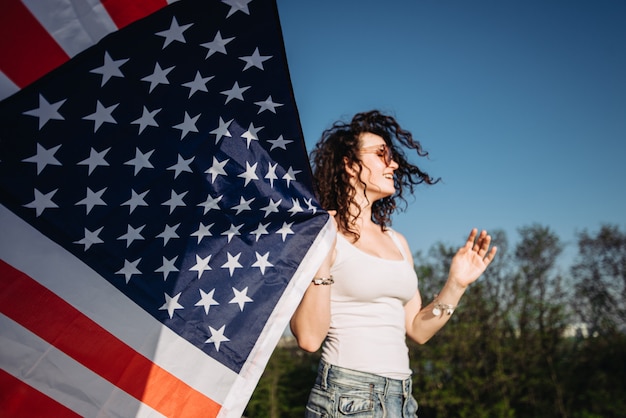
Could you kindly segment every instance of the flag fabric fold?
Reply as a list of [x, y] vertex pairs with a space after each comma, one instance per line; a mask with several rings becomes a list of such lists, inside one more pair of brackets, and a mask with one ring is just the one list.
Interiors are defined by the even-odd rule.
[[[269, 358], [318, 265], [330, 248], [333, 232], [311, 189], [311, 174], [290, 80], [276, 6], [273, 0], [184, 0], [176, 2], [72, 2], [53, 0], [48, 6], [30, 0], [10, 0], [1, 19], [5, 32], [31, 30], [31, 36], [22, 43], [0, 43], [0, 131], [0, 414], [10, 416], [39, 416], [42, 410], [55, 411], [55, 416], [182, 416], [240, 417]], [[28, 69], [40, 58], [41, 66]]]

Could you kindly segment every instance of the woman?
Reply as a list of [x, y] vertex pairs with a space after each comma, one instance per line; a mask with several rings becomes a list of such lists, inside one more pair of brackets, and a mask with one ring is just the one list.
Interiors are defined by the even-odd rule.
[[338, 417], [348, 413], [350, 417], [416, 417], [417, 404], [411, 393], [411, 377], [406, 336], [422, 344], [429, 340], [449, 319], [466, 288], [480, 276], [495, 256], [496, 248], [489, 249], [491, 238], [485, 231], [472, 230], [465, 245], [458, 250], [451, 263], [448, 280], [436, 299], [423, 308], [410, 249], [404, 237], [389, 227], [398, 200], [404, 201], [404, 194], [422, 183], [433, 184], [438, 182], [407, 160], [400, 147], [412, 149], [421, 157], [428, 155], [409, 132], [401, 128], [394, 118], [376, 111], [356, 114], [350, 123], [338, 122], [324, 132], [312, 154], [316, 193], [323, 207], [328, 209], [338, 230], [335, 244], [313, 279], [291, 321], [291, 329], [302, 349], [313, 353], [324, 343], [318, 374], [307, 405], [306, 417]]

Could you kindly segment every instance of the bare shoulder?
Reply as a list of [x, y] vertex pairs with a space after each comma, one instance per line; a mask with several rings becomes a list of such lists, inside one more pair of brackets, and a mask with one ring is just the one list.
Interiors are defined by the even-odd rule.
[[408, 243], [406, 239], [403, 234], [396, 230], [392, 228], [386, 228], [386, 232], [398, 238], [401, 243], [408, 245]]
[[402, 233], [401, 233], [394, 229], [388, 228], [387, 231], [389, 233], [396, 237], [397, 239], [409, 255], [413, 254], [412, 253], [409, 246], [408, 242]]

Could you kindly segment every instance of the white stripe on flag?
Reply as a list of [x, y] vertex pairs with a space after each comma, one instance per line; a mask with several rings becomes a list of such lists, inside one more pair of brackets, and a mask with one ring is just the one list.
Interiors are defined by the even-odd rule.
[[74, 56], [93, 45], [108, 34], [118, 29], [99, 0], [21, 0], [24, 4], [47, 31], [49, 34], [70, 57]]
[[114, 287], [86, 265], [11, 212], [4, 205], [0, 205], [0, 225], [4, 226], [0, 239], [0, 258], [17, 269], [23, 272], [64, 299], [78, 310], [129, 346], [179, 379], [221, 405], [238, 375], [201, 351], [163, 325], [136, 305]]
[[[161, 414], [134, 398], [72, 359], [56, 348], [5, 316], [0, 314], [0, 363], [0, 368], [52, 399], [64, 405], [78, 414], [87, 417], [106, 416], [119, 417], [126, 416], [129, 411], [136, 411], [135, 417], [161, 417]], [[37, 367], [26, 370], [22, 367], [36, 363]], [[64, 387], [57, 384], [58, 380], [64, 380]]]
[[17, 92], [20, 88], [14, 83], [0, 70], [0, 100], [2, 100]]

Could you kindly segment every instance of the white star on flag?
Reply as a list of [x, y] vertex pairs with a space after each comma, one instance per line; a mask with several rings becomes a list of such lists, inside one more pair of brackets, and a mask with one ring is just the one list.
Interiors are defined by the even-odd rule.
[[[230, 243], [234, 236], [236, 236], [241, 235], [240, 230], [244, 225], [245, 224], [241, 224], [236, 226], [233, 224], [231, 224], [230, 228], [220, 235], [224, 235], [228, 237], [228, 243], [229, 241]], [[230, 261], [230, 256], [229, 259]]]
[[219, 197], [214, 198], [210, 195], [208, 195], [206, 200], [202, 203], [198, 204], [199, 207], [203, 207], [204, 209], [204, 214], [205, 214], [211, 210], [220, 210], [218, 203], [222, 200], [223, 196], [223, 195], [217, 196]]
[[258, 132], [263, 129], [263, 126], [259, 127], [255, 127], [251, 122], [248, 129], [248, 130], [241, 135], [241, 137], [246, 139], [246, 142], [247, 148], [250, 148], [251, 141], [256, 140], [254, 141], [258, 141]]
[[244, 187], [248, 185], [250, 181], [259, 179], [257, 175], [256, 174], [256, 170], [258, 163], [255, 163], [251, 166], [246, 160], [246, 170], [242, 173], [237, 176], [245, 180], [244, 183]]
[[100, 74], [102, 75], [101, 86], [102, 87], [113, 77], [123, 78], [124, 76], [120, 69], [120, 67], [126, 63], [130, 59], [125, 59], [113, 60], [107, 51], [105, 51], [104, 58], [104, 62], [103, 66], [94, 69], [90, 71], [91, 73]]
[[209, 326], [209, 329], [211, 333], [211, 337], [204, 342], [208, 343], [212, 343], [214, 344], [217, 351], [219, 351], [221, 343], [231, 341], [225, 336], [224, 335], [225, 325], [224, 325], [218, 330], [214, 329], [213, 327]]
[[112, 117], [112, 112], [118, 107], [119, 103], [106, 107], [98, 100], [96, 103], [96, 111], [93, 113], [82, 118], [85, 120], [92, 120], [94, 123], [94, 134], [101, 127], [104, 122], [108, 123], [117, 124], [116, 120]]
[[146, 239], [141, 235], [142, 230], [145, 228], [145, 224], [137, 228], [132, 227], [131, 225], [127, 225], [127, 232], [119, 237], [118, 236], [118, 240], [125, 240], [127, 249], [131, 245], [133, 241], [138, 240], [142, 240]]
[[186, 135], [190, 132], [198, 132], [196, 125], [198, 120], [201, 115], [199, 114], [192, 118], [185, 110], [184, 115], [184, 121], [179, 124], [173, 126], [173, 128], [181, 130], [181, 135], [180, 140], [184, 139]]
[[175, 41], [183, 43], [187, 43], [184, 36], [185, 29], [186, 30], [194, 24], [188, 24], [181, 26], [178, 23], [175, 17], [173, 17], [169, 29], [155, 33], [155, 35], [164, 37], [163, 50], [171, 43]]
[[260, 237], [263, 235], [265, 235], [269, 234], [267, 227], [271, 224], [269, 223], [265, 224], [261, 223], [260, 222], [256, 229], [250, 232], [250, 234], [255, 235], [255, 242], [258, 242]]
[[116, 272], [116, 274], [123, 274], [125, 278], [126, 284], [128, 284], [133, 275], [140, 275], [141, 271], [136, 267], [142, 259], [136, 259], [135, 261], [131, 262], [127, 260], [124, 261], [124, 265], [121, 269]]
[[190, 164], [194, 161], [195, 157], [193, 156], [188, 159], [183, 159], [185, 158], [178, 153], [177, 163], [167, 168], [169, 170], [174, 170], [174, 178], [177, 178], [180, 174], [184, 172], [193, 173], [193, 171], [190, 167]]
[[150, 93], [160, 84], [167, 85], [171, 84], [168, 79], [167, 76], [174, 68], [174, 66], [169, 67], [164, 69], [163, 70], [157, 61], [154, 68], [153, 73], [141, 79], [141, 81], [145, 81], [150, 83], [149, 91]]
[[155, 237], [160, 238], [164, 240], [163, 246], [167, 245], [168, 241], [172, 239], [180, 238], [176, 231], [180, 225], [180, 223], [177, 224], [173, 226], [167, 225], [165, 225], [163, 232], [162, 232]]
[[103, 195], [107, 188], [106, 187], [96, 192], [92, 191], [89, 187], [87, 187], [86, 198], [76, 203], [76, 205], [86, 205], [86, 213], [89, 214], [93, 208], [97, 205], [106, 206], [106, 202], [102, 199], [102, 195]]
[[147, 168], [151, 169], [155, 167], [149, 161], [151, 156], [154, 152], [154, 150], [151, 150], [145, 153], [144, 153], [138, 148], [136, 148], [135, 157], [132, 159], [124, 163], [126, 165], [130, 165], [134, 166], [134, 175], [137, 175], [142, 169]]
[[225, 46], [236, 37], [227, 38], [223, 38], [219, 30], [217, 32], [214, 38], [211, 42], [201, 44], [201, 46], [208, 49], [205, 59], [207, 59], [213, 54], [218, 52], [222, 54], [226, 54], [227, 52]]
[[94, 244], [100, 244], [104, 242], [99, 236], [100, 232], [105, 228], [101, 227], [95, 231], [91, 231], [84, 227], [84, 237], [79, 240], [73, 243], [85, 245], [84, 251], [86, 251]]
[[161, 108], [155, 109], [151, 111], [144, 106], [143, 107], [143, 111], [142, 116], [131, 123], [131, 124], [135, 124], [139, 125], [139, 133], [142, 133], [146, 127], [150, 126], [157, 127], [159, 126], [155, 119], [156, 114], [157, 114], [162, 110]]
[[59, 112], [60, 107], [65, 103], [65, 99], [51, 104], [42, 96], [44, 95], [39, 94], [39, 107], [35, 109], [23, 112], [23, 114], [33, 116], [38, 118], [39, 122], [39, 129], [41, 129], [48, 121], [53, 120], [64, 120], [63, 116]]
[[209, 265], [212, 255], [208, 255], [208, 256], [203, 258], [198, 255], [196, 255], [196, 264], [188, 270], [192, 271], [196, 271], [197, 273], [197, 278], [200, 279], [202, 275], [205, 271], [209, 271], [213, 269], [209, 266]]
[[245, 71], [250, 68], [255, 67], [264, 70], [263, 66], [263, 62], [273, 57], [271, 56], [261, 56], [257, 47], [254, 51], [252, 55], [248, 56], [240, 57], [240, 59], [246, 62], [243, 71]]
[[256, 198], [251, 198], [247, 200], [242, 196], [241, 198], [240, 196], [240, 202], [239, 204], [232, 207], [232, 209], [236, 211], [235, 215], [239, 215], [240, 213], [244, 211], [248, 211], [252, 210], [250, 206], [251, 204], [255, 199]]
[[277, 200], [275, 203], [271, 197], [267, 206], [261, 208], [261, 210], [265, 211], [264, 218], [265, 218], [271, 213], [279, 213], [279, 209], [278, 208], [281, 203], [282, 203], [282, 199]]
[[253, 0], [222, 0], [222, 2], [230, 6], [230, 9], [227, 15], [227, 18], [231, 16], [239, 10], [247, 15], [251, 14], [248, 8], [248, 4]]
[[269, 180], [272, 188], [274, 187], [274, 180], [278, 180], [278, 175], [277, 177], [276, 172], [277, 164], [268, 163], [268, 171], [264, 178]]
[[198, 229], [193, 233], [190, 235], [197, 237], [197, 243], [201, 242], [203, 238], [212, 236], [210, 229], [213, 227], [214, 223], [208, 224], [210, 225], [205, 225], [201, 222], [199, 225]]
[[229, 260], [220, 267], [224, 268], [228, 268], [230, 276], [232, 277], [234, 273], [237, 268], [243, 268], [243, 266], [239, 263], [239, 259], [241, 255], [241, 253], [239, 253], [233, 256], [230, 252], [227, 253], [228, 259]]
[[211, 174], [211, 182], [214, 183], [216, 178], [220, 175], [226, 176], [228, 174], [227, 173], [224, 167], [229, 162], [229, 158], [222, 161], [217, 160], [217, 158], [213, 156], [213, 165], [208, 169], [206, 171], [207, 174]]
[[175, 265], [176, 262], [178, 258], [178, 256], [173, 257], [171, 260], [166, 258], [164, 255], [162, 258], [162, 266], [155, 270], [156, 273], [163, 273], [163, 280], [166, 281], [170, 273], [172, 273], [180, 271]]
[[254, 301], [251, 298], [247, 296], [248, 287], [246, 287], [242, 290], [240, 291], [233, 287], [232, 289], [234, 293], [235, 296], [228, 302], [232, 304], [234, 303], [238, 304], [239, 308], [243, 313], [245, 303], [252, 302]]
[[201, 91], [204, 92], [208, 92], [206, 85], [208, 82], [214, 78], [214, 76], [202, 77], [200, 71], [197, 71], [194, 80], [181, 85], [190, 89], [188, 98], [191, 98], [195, 92]]
[[110, 165], [105, 159], [106, 155], [112, 147], [110, 147], [98, 152], [92, 147], [90, 151], [90, 156], [86, 159], [79, 162], [78, 165], [88, 165], [88, 174], [91, 175], [94, 170], [99, 166], [105, 167]]
[[138, 207], [143, 206], [148, 206], [145, 200], [145, 198], [148, 193], [148, 191], [141, 193], [137, 193], [131, 188], [131, 198], [125, 202], [120, 205], [125, 206], [129, 205], [129, 214], [132, 214], [134, 210]]
[[220, 116], [218, 124], [219, 126], [215, 129], [209, 132], [216, 135], [215, 142], [217, 144], [218, 144], [222, 137], [232, 137], [231, 133], [228, 130], [229, 127], [233, 120], [233, 119], [229, 120], [228, 122], [224, 122], [222, 118]]
[[243, 101], [243, 93], [251, 87], [249, 86], [240, 87], [236, 80], [232, 88], [227, 90], [221, 91], [220, 93], [226, 96], [225, 104], [228, 104], [231, 100], [236, 99]]
[[21, 161], [27, 162], [36, 163], [37, 167], [37, 174], [40, 174], [43, 169], [48, 165], [52, 165], [61, 166], [62, 164], [55, 158], [55, 154], [62, 145], [58, 145], [49, 149], [45, 148], [39, 144], [37, 144], [37, 151], [35, 155]]
[[179, 304], [178, 300], [180, 297], [181, 293], [176, 294], [173, 298], [166, 293], [164, 293], [165, 303], [158, 310], [167, 310], [169, 317], [172, 318], [175, 310], [180, 309], [184, 309], [184, 307]]
[[287, 150], [286, 145], [293, 142], [293, 140], [285, 140], [281, 134], [277, 139], [273, 140], [268, 140], [272, 145], [271, 149], [270, 147], [270, 152], [276, 148], [280, 148], [284, 150]]
[[255, 254], [257, 259], [255, 263], [252, 264], [252, 267], [258, 267], [263, 275], [265, 274], [265, 269], [269, 267], [273, 267], [273, 264], [268, 261], [269, 253], [270, 252], [266, 252], [264, 255], [260, 255], [257, 251]]
[[294, 233], [291, 227], [293, 225], [293, 221], [292, 223], [283, 222], [283, 224], [281, 228], [276, 232], [276, 234], [280, 234], [282, 237], [283, 242], [285, 241], [287, 236]]
[[213, 296], [215, 292], [215, 289], [213, 289], [207, 293], [200, 289], [199, 290], [201, 296], [200, 300], [193, 306], [203, 306], [206, 315], [208, 315], [211, 306], [219, 306], [219, 303], [215, 300]]
[[36, 189], [34, 191], [34, 200], [24, 206], [28, 208], [32, 208], [36, 209], [36, 216], [41, 216], [45, 209], [54, 208], [58, 208], [58, 205], [51, 200], [58, 190], [59, 189], [55, 189], [46, 194], [42, 193]]
[[279, 107], [284, 105], [282, 104], [273, 102], [271, 94], [267, 99], [263, 101], [258, 101], [254, 103], [259, 106], [258, 114], [262, 113], [263, 111], [268, 110], [273, 113], [276, 113], [276, 107]]

